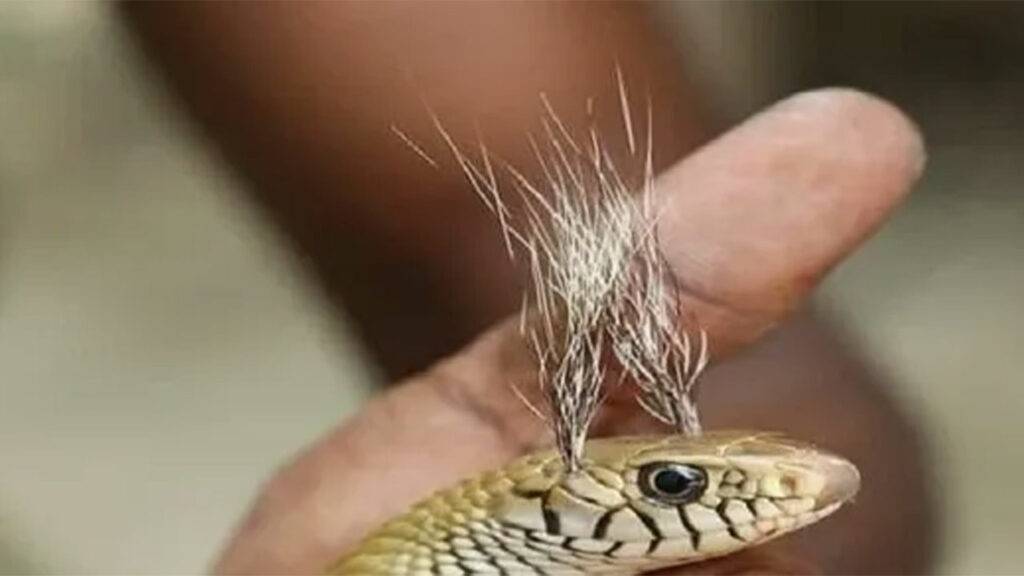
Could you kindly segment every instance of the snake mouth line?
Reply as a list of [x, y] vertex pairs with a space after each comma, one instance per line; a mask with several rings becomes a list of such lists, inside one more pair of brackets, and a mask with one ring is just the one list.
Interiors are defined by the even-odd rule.
[[725, 554], [742, 547], [764, 543], [789, 533], [831, 514], [841, 506], [843, 502], [837, 502], [796, 515], [787, 515], [745, 522], [731, 523], [726, 527], [688, 533], [684, 535], [666, 537], [659, 534], [647, 539], [623, 540], [596, 540], [589, 538], [567, 537], [558, 544], [535, 542], [533, 546], [545, 547], [554, 545], [568, 550], [577, 556], [611, 563], [636, 561], [641, 558], [652, 560], [663, 560], [669, 565], [681, 560], [696, 561]]

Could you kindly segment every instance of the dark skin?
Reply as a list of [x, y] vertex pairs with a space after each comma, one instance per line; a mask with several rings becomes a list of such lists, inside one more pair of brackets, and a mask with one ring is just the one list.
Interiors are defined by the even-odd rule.
[[[617, 60], [634, 84], [652, 93], [661, 197], [668, 207], [659, 237], [696, 323], [709, 330], [717, 366], [706, 383], [702, 401], [707, 425], [781, 430], [835, 449], [860, 465], [866, 482], [856, 505], [828, 522], [778, 544], [678, 573], [803, 572], [909, 573], [926, 570], [932, 521], [915, 434], [863, 369], [810, 314], [794, 316], [823, 275], [873, 232], [901, 201], [919, 175], [924, 156], [917, 130], [895, 109], [877, 99], [844, 90], [807, 94], [768, 110], [683, 160], [676, 160], [706, 138], [703, 122], [671, 49], [652, 31], [642, 4], [414, 4], [410, 3], [194, 4], [127, 4], [129, 21], [198, 118], [252, 183], [261, 201], [310, 261], [332, 299], [356, 320], [371, 350], [399, 383], [281, 469], [272, 479], [215, 566], [222, 573], [308, 573], [317, 571], [355, 544], [368, 529], [435, 489], [551, 441], [546, 432], [508, 390], [508, 382], [528, 382], [533, 368], [513, 325], [503, 320], [467, 346], [471, 334], [515, 309], [518, 275], [506, 262], [494, 224], [448, 162], [439, 173], [425, 164], [387, 129], [393, 123], [425, 143], [435, 138], [421, 100], [429, 102], [461, 142], [475, 142], [478, 122], [491, 150], [519, 165], [529, 166], [523, 132], [535, 126], [538, 92], [545, 91], [571, 124], [581, 125], [584, 100], [595, 95], [606, 134], [620, 134], [613, 69]], [[593, 433], [605, 436], [653, 427], [627, 397], [611, 400]]]

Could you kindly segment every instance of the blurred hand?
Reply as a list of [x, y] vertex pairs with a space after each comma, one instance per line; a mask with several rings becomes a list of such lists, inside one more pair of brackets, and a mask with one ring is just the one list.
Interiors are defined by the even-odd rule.
[[[875, 230], [906, 194], [924, 166], [924, 149], [915, 129], [896, 109], [874, 98], [850, 91], [826, 90], [799, 95], [770, 108], [674, 166], [659, 177], [658, 188], [666, 207], [660, 230], [663, 249], [686, 294], [685, 300], [697, 323], [708, 331], [716, 361], [751, 343], [799, 307], [823, 275]], [[550, 442], [545, 429], [514, 396], [508, 384], [532, 381], [530, 360], [513, 322], [507, 321], [486, 333], [471, 345], [371, 402], [362, 412], [305, 451], [273, 478], [215, 566], [220, 573], [313, 573], [323, 569], [378, 524], [433, 491]], [[780, 551], [785, 542], [724, 559], [673, 571], [679, 574], [793, 573], [813, 570], [805, 551]], [[653, 427], [628, 398], [615, 398], [607, 405], [592, 435], [611, 435]]]

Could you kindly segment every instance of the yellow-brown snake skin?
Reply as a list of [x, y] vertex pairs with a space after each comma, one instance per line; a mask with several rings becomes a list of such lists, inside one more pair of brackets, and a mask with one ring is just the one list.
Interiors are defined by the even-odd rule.
[[494, 574], [514, 575], [633, 574], [728, 554], [775, 538], [827, 516], [853, 497], [861, 483], [857, 469], [845, 459], [775, 434], [744, 432], [709, 432], [700, 436], [628, 437], [590, 440], [578, 470], [569, 474], [555, 450], [531, 454], [433, 495], [371, 533], [359, 546], [329, 569], [332, 574], [374, 576]]

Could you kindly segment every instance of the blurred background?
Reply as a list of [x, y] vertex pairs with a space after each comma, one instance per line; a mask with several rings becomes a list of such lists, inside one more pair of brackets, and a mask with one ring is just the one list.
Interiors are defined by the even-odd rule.
[[[353, 411], [386, 378], [263, 213], [244, 201], [246, 183], [237, 178], [161, 81], [111, 4], [84, 2], [28, 3], [0, 2], [0, 456], [0, 573], [194, 573], [203, 571], [266, 475], [295, 451]], [[856, 86], [894, 99], [921, 125], [931, 154], [924, 181], [909, 203], [868, 245], [830, 277], [815, 304], [893, 385], [891, 392], [920, 428], [930, 451], [934, 495], [943, 503], [936, 570], [945, 573], [1020, 573], [1020, 535], [1024, 393], [1019, 386], [1024, 335], [1024, 84], [1024, 4], [898, 4], [686, 3], [657, 6], [657, 21], [686, 58], [691, 79], [705, 91], [717, 124], [726, 125], [799, 88], [831, 84]]]

